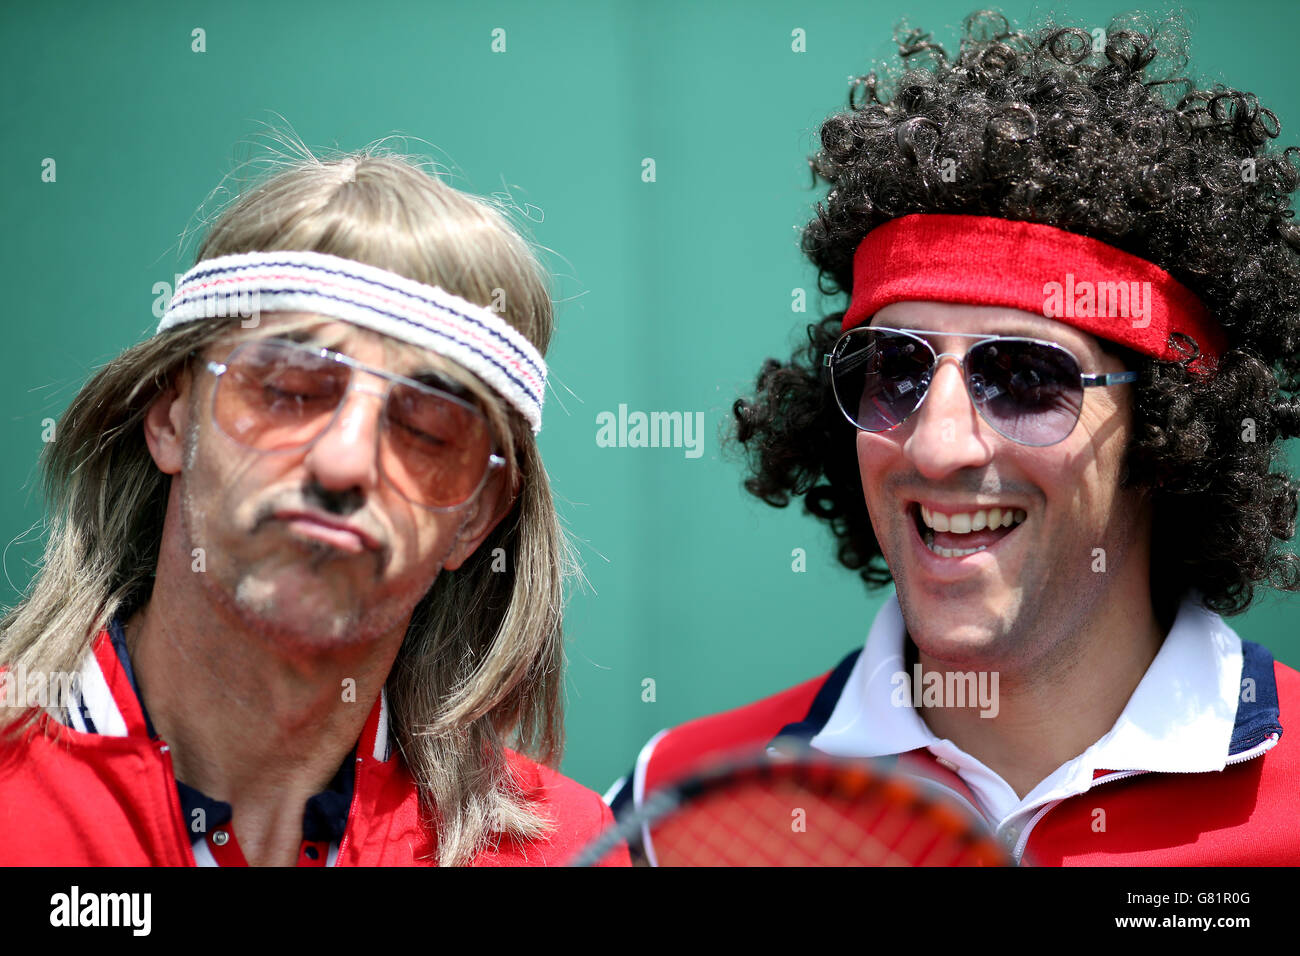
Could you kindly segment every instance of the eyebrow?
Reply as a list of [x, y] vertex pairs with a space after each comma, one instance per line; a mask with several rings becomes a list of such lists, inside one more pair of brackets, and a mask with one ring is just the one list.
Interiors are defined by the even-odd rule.
[[345, 333], [326, 338], [321, 336], [315, 328], [296, 328], [273, 334], [273, 337], [290, 341], [301, 344], [310, 344], [333, 350], [346, 335]]
[[472, 393], [469, 388], [432, 369], [423, 369], [409, 373], [403, 376], [419, 383], [451, 394], [463, 399], [472, 399]]

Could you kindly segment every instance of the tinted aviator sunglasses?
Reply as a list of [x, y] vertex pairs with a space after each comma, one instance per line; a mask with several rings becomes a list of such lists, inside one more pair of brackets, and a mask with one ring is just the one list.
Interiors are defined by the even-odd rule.
[[[433, 511], [450, 511], [468, 502], [484, 486], [491, 471], [504, 465], [506, 460], [494, 451], [491, 430], [483, 412], [473, 404], [427, 384], [363, 364], [328, 349], [274, 338], [241, 343], [223, 363], [208, 361], [206, 367], [217, 377], [212, 396], [212, 418], [222, 433], [240, 445], [262, 453], [298, 452], [314, 444], [336, 422], [348, 394], [353, 390], [378, 397], [383, 405], [376, 450], [382, 475], [406, 500]], [[358, 388], [356, 370], [387, 380], [379, 391]]]
[[[1080, 416], [1085, 388], [1110, 386], [1134, 382], [1139, 378], [1137, 371], [1097, 374], [1083, 373], [1076, 357], [1061, 345], [1031, 338], [860, 326], [843, 333], [823, 359], [837, 403], [845, 416], [861, 431], [884, 432], [902, 424], [922, 403], [942, 358], [949, 356], [960, 361], [967, 390], [981, 417], [1000, 435], [1021, 444], [1040, 447], [1059, 443], [1071, 433]], [[977, 339], [964, 355], [937, 352], [923, 336], [932, 335]]]

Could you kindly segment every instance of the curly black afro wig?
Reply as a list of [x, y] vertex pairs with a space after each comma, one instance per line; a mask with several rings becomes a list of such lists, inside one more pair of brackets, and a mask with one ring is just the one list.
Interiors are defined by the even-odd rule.
[[[1198, 589], [1208, 609], [1234, 615], [1250, 606], [1259, 584], [1300, 591], [1300, 558], [1276, 544], [1294, 536], [1298, 488], [1284, 472], [1281, 440], [1300, 435], [1300, 405], [1295, 398], [1300, 362], [1300, 229], [1294, 221], [1290, 198], [1300, 182], [1300, 149], [1268, 149], [1281, 123], [1253, 94], [1216, 86], [1204, 90], [1180, 73], [1187, 67], [1187, 30], [1179, 21], [1115, 20], [1103, 36], [1056, 24], [1018, 33], [1001, 14], [984, 10], [965, 19], [956, 58], [918, 30], [898, 31], [900, 65], [857, 78], [850, 86], [848, 110], [829, 117], [820, 128], [820, 149], [809, 159], [815, 180], [831, 187], [802, 234], [802, 250], [817, 267], [822, 293], [852, 292], [853, 253], [866, 232], [891, 219], [915, 212], [973, 214], [1044, 223], [1101, 240], [1162, 267], [1200, 296], [1229, 339], [1216, 376], [1203, 382], [1186, 369], [1198, 349], [1188, 340], [1181, 362], [1160, 361], [1104, 341], [1100, 346], [1142, 374], [1134, 393], [1134, 429], [1125, 459], [1124, 486], [1149, 488], [1153, 508], [1152, 587], [1156, 610], [1163, 619], [1190, 588]], [[736, 436], [749, 465], [746, 489], [769, 504], [783, 508], [797, 497], [833, 530], [840, 562], [875, 587], [891, 582], [861, 494], [853, 428], [839, 412], [820, 375], [821, 357], [838, 338], [843, 310], [807, 327], [808, 341], [786, 363], [769, 358], [759, 373], [754, 396], [734, 403]]]

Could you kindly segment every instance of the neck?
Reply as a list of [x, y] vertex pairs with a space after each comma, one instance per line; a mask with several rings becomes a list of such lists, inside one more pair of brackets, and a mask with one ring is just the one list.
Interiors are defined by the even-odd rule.
[[233, 827], [249, 864], [293, 865], [300, 850], [304, 803], [327, 786], [356, 742], [383, 686], [404, 635], [403, 627], [379, 641], [314, 653], [280, 647], [214, 596], [185, 563], [177, 563], [165, 541], [151, 600], [126, 621], [126, 636], [140, 690], [157, 732], [169, 744], [177, 779], [233, 807]]
[[[1137, 600], [1103, 602], [1100, 612], [1084, 624], [1070, 623], [1075, 633], [1056, 647], [1064, 652], [1023, 665], [994, 668], [997, 679], [994, 706], [922, 706], [920, 714], [933, 733], [952, 742], [999, 774], [1022, 799], [1055, 770], [1093, 745], [1113, 727], [1158, 652], [1169, 627], [1158, 620], [1147, 591]], [[920, 651], [914, 652], [923, 674], [937, 672], [948, 682], [949, 667]]]

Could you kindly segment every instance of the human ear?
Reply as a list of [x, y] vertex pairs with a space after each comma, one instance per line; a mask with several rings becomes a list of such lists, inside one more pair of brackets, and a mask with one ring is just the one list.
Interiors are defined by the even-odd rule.
[[145, 415], [143, 426], [146, 442], [157, 467], [165, 474], [174, 475], [181, 473], [184, 457], [184, 438], [190, 423], [190, 390], [192, 386], [192, 378], [187, 369], [180, 373], [174, 381], [152, 401]]

